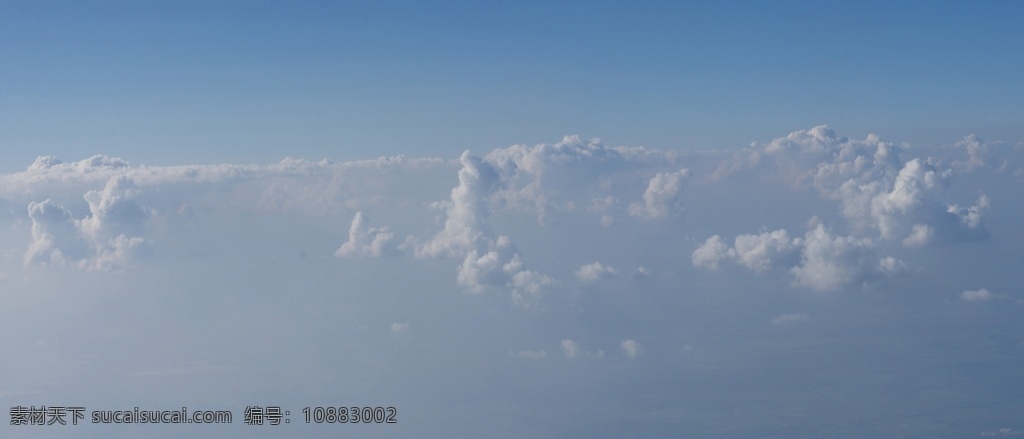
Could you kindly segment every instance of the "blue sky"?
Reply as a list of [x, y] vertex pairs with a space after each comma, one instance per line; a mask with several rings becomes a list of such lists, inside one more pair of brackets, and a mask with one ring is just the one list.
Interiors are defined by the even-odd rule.
[[[233, 425], [14, 426], [0, 420], [0, 437], [241, 437], [324, 436], [448, 438], [707, 437], [1023, 437], [1024, 291], [1024, 143], [1020, 2], [858, 2], [669, 3], [551, 2], [462, 3], [206, 2], [0, 2], [0, 373], [0, 406], [83, 405], [89, 410], [155, 409], [233, 410]], [[397, 406], [398, 425], [317, 425], [301, 422], [303, 406]], [[250, 404], [279, 405], [292, 412], [292, 425], [280, 428], [242, 426], [241, 413]]]
[[289, 156], [342, 159], [366, 158], [388, 153], [455, 155], [465, 149], [543, 142], [567, 134], [598, 136], [612, 143], [678, 149], [739, 148], [785, 131], [826, 124], [858, 136], [873, 132], [916, 144], [951, 144], [966, 132], [1001, 138], [1020, 138], [1023, 61], [1013, 53], [1024, 41], [1017, 25], [1022, 6], [1012, 2], [871, 2], [800, 2], [709, 4], [575, 2], [439, 3], [408, 2], [352, 3], [202, 2], [30, 2], [5, 4], [2, 22], [2, 79], [3, 144], [20, 165], [42, 149], [61, 156], [82, 149], [162, 164], [233, 158], [265, 164]]

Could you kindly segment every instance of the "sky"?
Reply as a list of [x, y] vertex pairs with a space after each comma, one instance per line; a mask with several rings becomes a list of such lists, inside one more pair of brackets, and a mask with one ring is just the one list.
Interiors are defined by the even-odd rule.
[[[3, 437], [279, 437], [291, 435], [382, 437], [1023, 437], [1024, 262], [1024, 65], [1019, 2], [737, 2], [733, 3], [471, 2], [6, 2], [0, 3], [0, 180], [0, 399], [4, 407], [83, 406], [88, 410], [232, 410], [231, 425], [0, 425]], [[397, 424], [321, 424], [304, 422], [303, 407], [396, 407]], [[242, 412], [251, 405], [283, 407], [291, 413], [288, 425], [244, 426]]]

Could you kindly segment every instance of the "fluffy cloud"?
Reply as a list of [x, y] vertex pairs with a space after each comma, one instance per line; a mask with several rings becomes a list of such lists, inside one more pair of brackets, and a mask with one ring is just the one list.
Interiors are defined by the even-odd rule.
[[736, 236], [732, 254], [740, 264], [756, 272], [763, 272], [780, 259], [793, 253], [795, 249], [801, 245], [801, 239], [791, 239], [786, 230], [782, 229], [771, 232], [763, 232], [757, 235], [747, 234]]
[[566, 358], [576, 358], [581, 356], [603, 358], [605, 354], [604, 350], [590, 351], [584, 351], [580, 344], [570, 339], [563, 339], [560, 344], [562, 351]]
[[568, 358], [575, 358], [582, 353], [582, 351], [578, 343], [570, 339], [565, 339], [561, 341], [561, 346], [563, 354]]
[[[717, 270], [724, 260], [759, 273], [788, 268], [796, 285], [823, 290], [907, 272], [905, 263], [889, 255], [893, 244], [919, 248], [941, 242], [987, 237], [986, 216], [991, 207], [985, 194], [971, 200], [955, 200], [946, 191], [959, 168], [929, 157], [907, 159], [915, 150], [883, 141], [874, 134], [860, 140], [841, 137], [824, 125], [753, 146], [729, 159], [719, 152], [681, 154], [636, 147], [607, 147], [598, 140], [569, 135], [557, 143], [499, 148], [482, 157], [467, 152], [452, 162], [435, 158], [413, 159], [400, 156], [341, 163], [287, 159], [271, 165], [239, 165], [133, 166], [123, 159], [99, 156], [66, 164], [53, 157], [40, 157], [23, 172], [0, 175], [0, 194], [9, 205], [27, 205], [33, 238], [25, 254], [25, 264], [63, 264], [95, 270], [123, 266], [151, 241], [145, 232], [154, 216], [169, 224], [175, 211], [200, 207], [297, 210], [334, 219], [358, 210], [350, 224], [348, 238], [334, 253], [340, 257], [376, 257], [406, 249], [422, 259], [454, 259], [455, 283], [471, 294], [494, 288], [509, 290], [515, 302], [531, 307], [553, 281], [516, 248], [514, 236], [493, 231], [491, 216], [504, 215], [495, 225], [520, 212], [535, 213], [542, 226], [573, 215], [578, 206], [606, 226], [616, 225], [628, 240], [629, 227], [673, 227], [665, 223], [640, 221], [621, 224], [614, 219], [622, 214], [650, 220], [672, 218], [682, 211], [682, 193], [690, 183], [714, 194], [714, 185], [726, 178], [758, 178], [791, 183], [799, 191], [809, 190], [838, 207], [840, 221], [829, 220], [835, 229], [812, 230], [805, 236], [791, 236], [792, 227], [728, 235], [713, 234], [690, 255], [694, 266]], [[443, 225], [439, 231], [400, 240], [386, 227], [372, 228], [360, 206], [375, 202], [374, 212], [418, 209], [427, 200], [444, 198], [442, 190], [450, 191], [446, 200], [431, 203]], [[946, 150], [971, 157], [974, 169], [1005, 154], [969, 135], [958, 147]], [[580, 280], [587, 282], [613, 273], [604, 266], [577, 269]], [[716, 211], [693, 211], [687, 222], [707, 224]], [[425, 185], [411, 171], [433, 172]], [[459, 179], [454, 188], [442, 181], [454, 171]], [[761, 185], [755, 190], [774, 191], [779, 186]], [[88, 213], [73, 203], [86, 199]], [[388, 217], [387, 223], [406, 230], [401, 224]]]
[[974, 302], [975, 301], [988, 301], [996, 296], [988, 290], [984, 288], [977, 290], [966, 290], [962, 292], [960, 296], [962, 300]]
[[89, 245], [82, 236], [75, 220], [69, 211], [48, 199], [41, 202], [31, 202], [28, 207], [28, 213], [32, 223], [31, 231], [32, 240], [24, 257], [25, 265], [54, 263], [59, 264], [65, 263], [66, 259], [79, 260], [86, 258], [89, 253]]
[[800, 263], [789, 270], [794, 276], [794, 284], [820, 291], [834, 290], [842, 286], [869, 281], [880, 276], [895, 274], [893, 267], [900, 264], [894, 259], [886, 258], [880, 259], [875, 256], [872, 241], [868, 239], [849, 236], [835, 236], [820, 224], [805, 235]]
[[[784, 181], [796, 187], [813, 187], [824, 198], [839, 201], [840, 212], [854, 230], [862, 234], [873, 232], [882, 239], [904, 241], [909, 247], [926, 245], [936, 239], [978, 239], [988, 236], [981, 217], [988, 206], [987, 198], [983, 196], [972, 206], [962, 208], [948, 201], [945, 191], [953, 174], [952, 168], [942, 166], [940, 160], [931, 158], [904, 159], [910, 148], [882, 141], [877, 135], [869, 135], [864, 141], [835, 136], [835, 132], [824, 125], [807, 130], [796, 131], [764, 145], [756, 144], [733, 159], [725, 161], [713, 175], [712, 179], [723, 179], [742, 172], [750, 173]], [[969, 136], [961, 143], [971, 154], [973, 166], [978, 166], [986, 150], [976, 137]]]
[[531, 306], [538, 297], [543, 286], [552, 281], [549, 277], [524, 268], [520, 255], [508, 236], [493, 236], [486, 222], [489, 212], [488, 204], [489, 198], [499, 187], [500, 177], [494, 168], [482, 159], [466, 151], [460, 157], [462, 167], [458, 173], [459, 183], [452, 191], [448, 201], [439, 205], [444, 207], [446, 216], [444, 228], [431, 239], [415, 249], [416, 255], [421, 258], [462, 257], [463, 261], [458, 269], [457, 282], [471, 293], [481, 293], [488, 287], [511, 287], [514, 301], [522, 306]]
[[956, 147], [964, 149], [970, 158], [965, 162], [957, 162], [961, 165], [964, 166], [969, 170], [973, 170], [980, 167], [985, 166], [990, 154], [989, 148], [981, 138], [973, 134], [969, 134], [957, 143]]
[[719, 235], [714, 235], [710, 237], [692, 253], [691, 259], [694, 266], [715, 270], [719, 268], [719, 262], [729, 257], [734, 253], [727, 244], [724, 243]]
[[684, 183], [689, 176], [689, 170], [684, 168], [676, 172], [666, 173], [657, 173], [649, 182], [648, 186], [643, 195], [643, 202], [630, 205], [629, 212], [634, 217], [650, 219], [662, 219], [676, 216], [683, 212], [682, 188]]
[[502, 185], [491, 197], [493, 206], [506, 210], [535, 213], [539, 223], [545, 225], [554, 222], [556, 213], [571, 212], [578, 206], [587, 206], [588, 212], [599, 216], [602, 225], [609, 226], [615, 222], [614, 212], [630, 210], [620, 205], [617, 197], [637, 189], [636, 184], [642, 182], [648, 189], [643, 202], [633, 209], [638, 216], [658, 218], [675, 215], [681, 208], [680, 190], [687, 174], [685, 170], [679, 171], [680, 154], [672, 151], [661, 151], [640, 147], [610, 147], [603, 145], [599, 139], [585, 140], [579, 136], [566, 136], [558, 144], [518, 145], [496, 149], [485, 156], [484, 160], [500, 173]]
[[897, 175], [890, 187], [879, 190], [877, 186], [863, 185], [858, 190], [876, 192], [871, 198], [869, 210], [865, 212], [847, 211], [861, 216], [868, 215], [882, 238], [906, 240], [909, 245], [925, 244], [934, 236], [949, 238], [982, 238], [987, 236], [982, 219], [983, 212], [989, 207], [987, 197], [982, 196], [974, 206], [963, 208], [943, 201], [942, 190], [951, 174], [949, 169], [940, 171], [930, 164], [919, 159], [914, 159], [907, 162]]
[[383, 255], [396, 253], [397, 249], [392, 244], [394, 235], [387, 227], [377, 228], [367, 228], [367, 218], [360, 210], [354, 217], [350, 226], [347, 241], [335, 252], [335, 256], [347, 258], [366, 257], [379, 257]]
[[718, 235], [710, 237], [692, 253], [691, 259], [694, 266], [716, 270], [721, 260], [729, 259], [755, 272], [762, 272], [779, 265], [789, 265], [795, 262], [788, 271], [794, 276], [794, 285], [805, 287], [818, 291], [834, 290], [844, 286], [900, 274], [906, 271], [905, 263], [892, 257], [877, 258], [874, 243], [871, 239], [848, 236], [836, 236], [822, 224], [818, 224], [801, 237], [791, 238], [785, 229], [754, 235], [750, 234], [737, 236], [733, 247], [727, 246]]
[[643, 348], [641, 344], [633, 340], [629, 339], [621, 342], [620, 346], [626, 356], [630, 358], [635, 358], [643, 354]]
[[581, 266], [575, 273], [578, 279], [582, 282], [587, 283], [591, 283], [614, 276], [617, 272], [613, 267], [604, 265], [596, 261], [595, 262]]
[[143, 248], [145, 241], [140, 235], [150, 212], [136, 200], [140, 190], [129, 177], [115, 176], [109, 180], [103, 189], [88, 191], [84, 196], [89, 208], [89, 215], [81, 219], [73, 219], [71, 212], [49, 200], [29, 203], [28, 211], [32, 226], [31, 230], [32, 240], [25, 254], [24, 261], [26, 265], [65, 265], [80, 269], [104, 271], [121, 268], [133, 259]]
[[773, 266], [793, 258], [804, 242], [801, 238], [791, 238], [786, 230], [781, 229], [774, 231], [761, 233], [756, 235], [746, 234], [737, 236], [732, 247], [728, 246], [719, 235], [714, 235], [708, 239], [692, 253], [691, 259], [694, 266], [716, 270], [722, 260], [729, 259], [755, 272], [764, 272]]
[[[840, 236], [818, 224], [803, 237], [789, 237], [783, 228], [769, 233], [739, 235], [731, 246], [718, 235], [711, 236], [691, 254], [693, 266], [715, 270], [725, 260], [731, 260], [756, 272], [768, 271], [774, 265], [789, 265], [796, 285], [822, 291], [908, 272], [906, 264], [892, 256], [878, 257], [877, 253], [895, 244], [911, 247], [923, 247], [938, 242], [986, 239], [989, 234], [984, 220], [991, 203], [985, 194], [966, 207], [950, 201], [947, 192], [955, 170], [934, 157], [905, 159], [912, 151], [909, 146], [886, 143], [874, 134], [860, 141], [838, 136], [828, 127], [820, 126], [807, 130], [797, 131], [766, 144], [758, 144], [726, 161], [712, 174], [711, 181], [752, 176], [785, 182], [798, 190], [813, 189], [824, 199], [837, 201], [848, 235]], [[979, 167], [990, 152], [976, 137], [968, 136], [958, 146], [967, 150], [971, 159], [966, 167]], [[799, 264], [788, 261], [798, 256]]]

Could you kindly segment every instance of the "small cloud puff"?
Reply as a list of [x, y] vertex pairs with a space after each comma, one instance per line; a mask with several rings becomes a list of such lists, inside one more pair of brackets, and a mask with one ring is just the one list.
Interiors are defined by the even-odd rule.
[[985, 288], [982, 288], [977, 290], [966, 290], [961, 293], [960, 298], [965, 301], [972, 302], [976, 302], [987, 301], [996, 298], [1001, 297], [994, 294]]
[[604, 350], [599, 350], [595, 352], [588, 351], [584, 351], [580, 345], [580, 344], [570, 339], [565, 339], [561, 341], [561, 349], [566, 358], [576, 358], [581, 356], [596, 357], [601, 358], [605, 356]]
[[348, 239], [335, 253], [336, 257], [348, 258], [369, 257], [379, 257], [385, 255], [398, 253], [392, 242], [394, 235], [387, 227], [377, 228], [367, 228], [368, 219], [360, 210], [354, 217], [349, 228]]
[[651, 274], [650, 270], [642, 266], [638, 266], [636, 270], [631, 274], [631, 278], [635, 280], [641, 280], [646, 278], [650, 276]]
[[596, 261], [595, 262], [581, 266], [575, 273], [578, 279], [582, 282], [587, 283], [591, 283], [614, 276], [617, 272], [613, 267], [604, 265]]
[[390, 332], [396, 334], [405, 332], [409, 329], [410, 324], [406, 322], [405, 323], [393, 322], [390, 327]]
[[642, 355], [644, 351], [642, 345], [634, 340], [629, 339], [621, 342], [620, 345], [621, 348], [627, 357], [632, 358], [637, 358], [638, 356]]
[[565, 339], [561, 341], [561, 345], [562, 351], [566, 358], [576, 358], [581, 353], [581, 349], [578, 343], [570, 339]]

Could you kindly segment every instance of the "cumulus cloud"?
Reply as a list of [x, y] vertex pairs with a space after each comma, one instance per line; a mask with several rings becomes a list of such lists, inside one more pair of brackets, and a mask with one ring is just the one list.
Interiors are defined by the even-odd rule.
[[998, 297], [985, 288], [983, 288], [976, 290], [966, 290], [962, 292], [960, 296], [962, 300], [972, 302], [988, 301], [996, 297]]
[[[900, 241], [909, 246], [923, 246], [937, 240], [984, 239], [988, 233], [983, 224], [983, 215], [988, 206], [987, 198], [983, 196], [972, 206], [962, 207], [948, 201], [945, 191], [953, 174], [953, 169], [942, 165], [940, 160], [931, 158], [904, 159], [909, 147], [888, 143], [873, 134], [861, 141], [838, 136], [826, 125], [807, 130], [796, 131], [766, 144], [756, 144], [733, 159], [726, 160], [712, 176], [713, 180], [726, 178], [742, 172], [782, 180], [796, 187], [812, 187], [824, 198], [839, 201], [840, 212], [854, 230], [865, 236], [870, 232], [883, 239]], [[986, 150], [976, 137], [969, 136], [961, 143], [971, 154], [973, 166], [978, 166]]]
[[[909, 272], [906, 264], [892, 256], [879, 257], [878, 253], [895, 244], [916, 249], [942, 242], [985, 239], [990, 235], [984, 221], [991, 204], [987, 195], [982, 194], [972, 203], [962, 204], [951, 201], [947, 191], [955, 172], [941, 160], [933, 157], [906, 158], [914, 151], [907, 145], [897, 145], [883, 141], [876, 134], [857, 140], [837, 136], [829, 127], [821, 126], [806, 130], [796, 131], [766, 144], [753, 144], [749, 149], [722, 163], [709, 179], [713, 182], [728, 178], [758, 177], [786, 182], [798, 190], [813, 189], [824, 199], [838, 201], [839, 213], [845, 224], [846, 235], [835, 235], [827, 228], [815, 227], [802, 237], [790, 237], [781, 229], [768, 233], [739, 235], [731, 245], [719, 235], [711, 236], [691, 254], [693, 266], [716, 270], [723, 261], [733, 261], [755, 272], [767, 271], [777, 265], [789, 266], [796, 285], [822, 291]], [[969, 136], [957, 146], [966, 149], [971, 160], [965, 167], [980, 167], [991, 153], [977, 137]], [[799, 257], [798, 264], [788, 260]]]
[[466, 150], [460, 157], [461, 168], [458, 173], [459, 184], [451, 190], [450, 198], [447, 202], [437, 205], [445, 208], [446, 217], [443, 229], [416, 250], [417, 256], [433, 258], [446, 256], [451, 257], [459, 257], [476, 248], [480, 242], [488, 240], [489, 230], [484, 222], [488, 214], [488, 196], [496, 190], [500, 182], [499, 176], [494, 168], [486, 162]]
[[614, 276], [617, 272], [613, 267], [604, 265], [596, 261], [595, 262], [581, 266], [575, 273], [578, 279], [582, 282], [587, 283], [591, 283]]
[[[874, 192], [867, 211], [848, 210], [852, 215], [868, 216], [883, 239], [902, 239], [912, 246], [926, 243], [934, 236], [949, 238], [982, 238], [988, 235], [982, 220], [983, 213], [988, 207], [987, 197], [982, 196], [974, 206], [963, 208], [943, 201], [943, 189], [951, 175], [950, 169], [940, 171], [926, 161], [914, 159], [907, 162], [889, 187], [881, 188], [877, 185], [861, 185], [858, 190], [862, 192]], [[864, 195], [857, 193], [858, 199]]]
[[498, 287], [507, 287], [512, 289], [512, 296], [515, 303], [528, 308], [534, 304], [540, 294], [543, 287], [553, 281], [550, 277], [524, 268], [521, 258], [508, 237], [500, 236], [484, 251], [472, 250], [467, 253], [458, 271], [457, 282], [468, 291], [474, 293], [482, 293], [487, 286]]
[[725, 244], [719, 235], [714, 235], [710, 237], [692, 253], [691, 259], [694, 266], [715, 270], [719, 268], [719, 262], [729, 257], [734, 253], [727, 244]]
[[29, 218], [32, 222], [31, 234], [32, 240], [24, 257], [24, 261], [26, 265], [53, 263], [62, 265], [67, 259], [80, 260], [88, 256], [89, 250], [89, 245], [81, 235], [77, 223], [70, 212], [48, 199], [41, 202], [33, 202], [29, 204], [28, 209]]
[[956, 144], [956, 147], [964, 149], [969, 157], [967, 161], [957, 163], [965, 166], [969, 171], [986, 165], [990, 152], [988, 147], [982, 139], [972, 133], [966, 136]]
[[634, 217], [650, 219], [662, 219], [676, 216], [683, 212], [682, 186], [689, 176], [689, 170], [684, 168], [676, 172], [666, 173], [657, 173], [649, 182], [648, 186], [643, 195], [643, 202], [630, 205], [629, 212]]
[[[805, 235], [800, 263], [789, 270], [794, 276], [794, 284], [820, 291], [833, 290], [845, 285], [855, 284], [870, 280], [878, 275], [885, 274], [881, 260], [876, 257], [873, 248], [872, 241], [868, 239], [834, 235], [820, 224]], [[896, 264], [890, 261], [889, 265]]]
[[565, 339], [561, 341], [561, 346], [563, 354], [568, 358], [575, 358], [582, 353], [582, 351], [578, 343], [570, 339]]
[[781, 229], [769, 232], [766, 231], [756, 235], [752, 234], [745, 234], [737, 236], [732, 247], [726, 244], [719, 235], [714, 235], [708, 239], [692, 253], [691, 259], [694, 266], [716, 270], [722, 260], [729, 259], [755, 272], [763, 272], [775, 265], [791, 260], [803, 244], [803, 240], [799, 238], [791, 238], [786, 230]]
[[[500, 174], [504, 184], [494, 195], [495, 202], [505, 208], [536, 213], [538, 221], [542, 224], [550, 222], [550, 213], [561, 208], [566, 203], [561, 199], [568, 193], [574, 193], [581, 187], [600, 181], [607, 184], [609, 178], [619, 172], [651, 166], [659, 167], [672, 166], [677, 159], [676, 154], [639, 147], [607, 147], [598, 139], [584, 139], [576, 135], [564, 137], [560, 142], [553, 144], [539, 144], [534, 146], [518, 145], [493, 150], [485, 158]], [[588, 209], [592, 213], [605, 214], [617, 204], [617, 199], [606, 195]]]
[[371, 228], [367, 227], [368, 220], [361, 210], [354, 217], [349, 228], [348, 239], [335, 253], [336, 257], [350, 258], [365, 257], [379, 257], [383, 255], [395, 253], [397, 250], [392, 243], [394, 235], [387, 227], [377, 228]]
[[727, 259], [755, 272], [763, 272], [775, 266], [790, 266], [789, 272], [793, 275], [795, 285], [819, 291], [835, 290], [840, 287], [904, 273], [907, 269], [903, 262], [890, 256], [881, 258], [876, 257], [875, 244], [871, 239], [851, 236], [836, 236], [820, 222], [802, 237], [792, 237], [783, 229], [754, 235], [750, 234], [737, 236], [733, 248], [726, 245], [718, 235], [712, 236], [693, 252], [691, 259], [694, 266], [710, 269], [717, 269], [720, 262]]
[[643, 354], [643, 348], [641, 344], [631, 339], [628, 339], [621, 342], [620, 346], [626, 356], [630, 358], [635, 358]]
[[[169, 212], [196, 201], [186, 195], [175, 200], [167, 195], [193, 188], [197, 194], [223, 193], [210, 207], [236, 206], [313, 210], [322, 215], [354, 214], [347, 239], [334, 253], [339, 257], [377, 257], [409, 248], [418, 258], [453, 258], [456, 283], [470, 294], [494, 288], [510, 290], [514, 302], [531, 307], [554, 280], [526, 262], [510, 234], [494, 233], [490, 221], [495, 212], [534, 212], [543, 226], [579, 206], [605, 226], [650, 227], [643, 221], [622, 225], [615, 222], [619, 214], [650, 220], [671, 218], [683, 211], [682, 194], [694, 175], [711, 177], [692, 180], [694, 184], [712, 185], [723, 178], [764, 178], [785, 181], [837, 204], [843, 224], [830, 221], [841, 236], [828, 229], [803, 236], [791, 234], [792, 227], [728, 236], [714, 234], [690, 255], [694, 266], [717, 270], [725, 261], [761, 274], [781, 267], [789, 269], [796, 285], [823, 290], [907, 272], [905, 263], [887, 254], [886, 246], [925, 247], [939, 242], [985, 238], [990, 199], [983, 194], [972, 200], [955, 200], [946, 192], [957, 168], [928, 157], [906, 159], [915, 149], [883, 141], [875, 134], [859, 140], [840, 136], [824, 125], [754, 145], [724, 162], [724, 153], [685, 154], [634, 147], [607, 147], [598, 140], [569, 135], [557, 143], [499, 148], [481, 157], [466, 151], [455, 162], [435, 158], [411, 159], [401, 156], [340, 163], [287, 158], [272, 165], [238, 165], [134, 166], [119, 158], [96, 156], [68, 164], [54, 157], [40, 157], [23, 172], [0, 175], [0, 194], [8, 203], [28, 205], [33, 239], [25, 254], [26, 264], [64, 264], [86, 268], [122, 266], [151, 242], [144, 232], [155, 212]], [[453, 187], [440, 184], [433, 190], [451, 190], [447, 199], [433, 203], [444, 225], [432, 234], [407, 238], [401, 247], [388, 227], [371, 228], [361, 205], [373, 202], [423, 206], [422, 200], [444, 198], [424, 189], [417, 199], [396, 201], [380, 191], [383, 186], [415, 191], [419, 185], [371, 173], [427, 169], [441, 177], [457, 171], [458, 183]], [[975, 168], [998, 158], [994, 148], [970, 135], [951, 153], [967, 152]], [[615, 269], [603, 266], [577, 270], [581, 281], [587, 282], [611, 275]], [[85, 216], [72, 201], [84, 195], [89, 211]]]
[[801, 239], [791, 239], [786, 230], [782, 229], [770, 232], [763, 232], [757, 235], [747, 234], [736, 236], [732, 254], [740, 264], [756, 272], [762, 272], [770, 268], [772, 264], [789, 255], [801, 244]]
[[580, 344], [570, 339], [565, 339], [561, 341], [561, 349], [566, 358], [575, 358], [583, 356], [590, 357], [603, 358], [605, 354], [604, 350], [588, 351], [583, 350]]
[[123, 176], [118, 176], [110, 179], [105, 187], [99, 191], [93, 190], [86, 193], [84, 197], [88, 204], [90, 212], [89, 216], [81, 220], [80, 225], [83, 234], [90, 239], [96, 241], [108, 240], [123, 235], [140, 235], [144, 222], [150, 215], [146, 208], [140, 204], [137, 198], [140, 192], [138, 188], [130, 178]]
[[519, 253], [509, 237], [503, 235], [494, 237], [485, 221], [489, 214], [488, 197], [498, 189], [500, 181], [497, 171], [485, 161], [467, 151], [460, 156], [462, 167], [458, 173], [459, 183], [451, 192], [449, 200], [443, 204], [446, 216], [443, 229], [430, 240], [415, 249], [416, 256], [421, 258], [460, 257], [464, 259], [458, 269], [457, 281], [467, 292], [482, 293], [488, 287], [511, 287], [513, 299], [516, 303], [527, 307], [535, 303], [544, 285], [552, 282], [551, 278], [531, 270], [525, 269]]
[[32, 225], [31, 232], [32, 238], [24, 257], [24, 265], [44, 265], [67, 266], [79, 269], [103, 271], [121, 268], [139, 254], [146, 242], [141, 236], [144, 224], [151, 213], [136, 199], [140, 191], [131, 179], [123, 176], [115, 176], [109, 180], [103, 189], [88, 191], [84, 196], [89, 208], [89, 215], [80, 219], [73, 218], [71, 212], [50, 200], [29, 203], [28, 212]]

